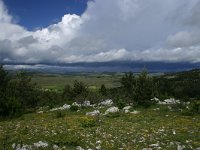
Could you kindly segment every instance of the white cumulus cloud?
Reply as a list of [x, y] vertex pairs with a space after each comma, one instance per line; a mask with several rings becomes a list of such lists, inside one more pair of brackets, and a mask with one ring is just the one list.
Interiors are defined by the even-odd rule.
[[62, 63], [85, 62], [127, 61], [155, 61], [178, 62], [200, 62], [200, 24], [199, 22], [200, 4], [199, 0], [164, 0], [166, 1], [156, 0], [149, 1], [143, 0], [98, 0], [88, 2], [88, 9], [80, 16], [73, 14], [65, 14], [58, 23], [50, 25], [47, 27], [33, 31], [29, 31], [14, 22], [2, 0], [0, 0], [0, 62], [25, 63]]

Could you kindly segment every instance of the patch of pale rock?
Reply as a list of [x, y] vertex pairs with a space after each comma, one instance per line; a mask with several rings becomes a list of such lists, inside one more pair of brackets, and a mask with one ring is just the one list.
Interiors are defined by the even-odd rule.
[[76, 149], [77, 150], [84, 150], [81, 146], [77, 146]]
[[109, 106], [113, 105], [113, 101], [110, 99], [103, 101], [98, 104], [100, 106]]
[[127, 106], [123, 108], [123, 110], [125, 113], [129, 113], [131, 108], [133, 107], [131, 106]]
[[76, 103], [78, 102], [74, 102], [73, 104], [72, 102], [72, 106], [76, 106], [81, 107], [83, 105]]
[[177, 148], [177, 150], [182, 150], [186, 147], [184, 146], [178, 145]]
[[169, 98], [171, 99], [166, 99], [163, 101], [159, 101], [158, 104], [164, 105], [177, 104], [177, 103], [180, 104], [180, 100], [176, 100], [173, 98]]
[[133, 114], [139, 114], [141, 112], [139, 111], [134, 111], [129, 113]]
[[14, 144], [12, 144], [12, 148], [16, 150], [30, 150], [31, 148], [31, 146], [27, 145], [22, 145], [22, 147], [19, 143], [17, 146], [14, 142]]
[[35, 148], [36, 146], [38, 148], [42, 147], [43, 148], [48, 147], [48, 143], [42, 142], [44, 141], [40, 141], [38, 142], [33, 144]]
[[63, 106], [57, 108], [53, 108], [49, 110], [51, 111], [64, 110], [70, 109], [71, 106], [67, 104], [64, 104]]
[[117, 107], [111, 107], [105, 111], [105, 115], [106, 115], [110, 113], [115, 113], [119, 112], [119, 108]]
[[82, 105], [82, 106], [87, 107], [91, 106], [90, 101], [84, 101]]
[[87, 112], [86, 115], [92, 116], [96, 116], [100, 114], [100, 111], [99, 110], [95, 110], [92, 112]]

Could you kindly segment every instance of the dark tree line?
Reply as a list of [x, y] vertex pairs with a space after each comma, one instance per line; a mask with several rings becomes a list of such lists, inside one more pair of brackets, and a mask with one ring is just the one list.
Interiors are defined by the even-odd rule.
[[155, 78], [155, 81], [157, 84], [158, 97], [164, 98], [169, 97], [174, 97], [178, 99], [187, 100], [185, 101], [192, 99], [200, 99], [200, 70], [191, 70], [193, 71], [179, 72], [181, 73], [166, 74], [162, 76]]
[[36, 107], [37, 105], [37, 101], [38, 91], [37, 86], [31, 83], [31, 78], [27, 76], [26, 75], [24, 72], [21, 72], [14, 76], [14, 77], [9, 76], [7, 72], [4, 70], [2, 66], [0, 66], [0, 81], [1, 79], [0, 86], [0, 117], [9, 116], [19, 116], [26, 111], [31, 110], [31, 109]]
[[145, 71], [142, 72], [137, 76], [130, 72], [125, 74], [121, 79], [121, 86], [116, 88], [112, 88], [108, 89], [105, 85], [102, 85], [99, 90], [89, 90], [88, 86], [85, 83], [77, 81], [74, 82], [73, 86], [66, 85], [62, 92], [48, 91], [43, 90], [35, 84], [31, 82], [31, 78], [24, 72], [22, 71], [15, 75], [11, 75], [6, 72], [2, 66], [0, 66], [0, 118], [9, 117], [16, 117], [28, 112], [34, 112], [38, 107], [45, 106], [53, 107], [67, 103], [70, 104], [76, 101], [77, 102], [82, 103], [86, 100], [88, 100], [92, 103], [97, 103], [103, 100], [108, 99], [112, 99], [117, 104], [122, 107], [128, 103], [132, 103], [135, 105], [139, 105], [147, 107], [152, 104], [151, 98], [156, 97], [162, 100], [162, 99], [172, 97], [178, 98], [182, 100], [199, 99], [200, 97], [200, 71], [196, 70], [188, 72], [177, 73], [173, 74], [166, 74], [161, 76], [153, 77], [151, 76]]

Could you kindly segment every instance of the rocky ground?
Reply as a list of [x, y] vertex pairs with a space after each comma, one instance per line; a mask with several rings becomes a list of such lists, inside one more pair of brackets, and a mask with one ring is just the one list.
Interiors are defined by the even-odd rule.
[[70, 111], [71, 106], [67, 104], [57, 108], [40, 110], [34, 114], [27, 114], [19, 118], [0, 122], [0, 147], [4, 147], [8, 149], [25, 150], [33, 150], [37, 149], [52, 150], [58, 150], [63, 149], [76, 150], [156, 150], [160, 149], [167, 150], [200, 150], [200, 116], [196, 115], [192, 116], [183, 116], [180, 110], [176, 110], [172, 107], [168, 105], [155, 105], [147, 109], [129, 106], [126, 107], [120, 110], [110, 102], [108, 101], [102, 104], [94, 106], [86, 102], [87, 106], [79, 106], [78, 111]]

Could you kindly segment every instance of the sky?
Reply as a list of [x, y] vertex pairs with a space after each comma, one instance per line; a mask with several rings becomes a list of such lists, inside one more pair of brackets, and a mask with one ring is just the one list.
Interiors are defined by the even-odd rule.
[[29, 65], [59, 65], [79, 63], [89, 64], [112, 62], [140, 62], [159, 63], [200, 64], [200, 0], [164, 0], [166, 1], [154, 0], [149, 1], [143, 0], [60, 0], [59, 1], [53, 0], [19, 0], [15, 1], [11, 0], [0, 0], [0, 63], [6, 64]]

